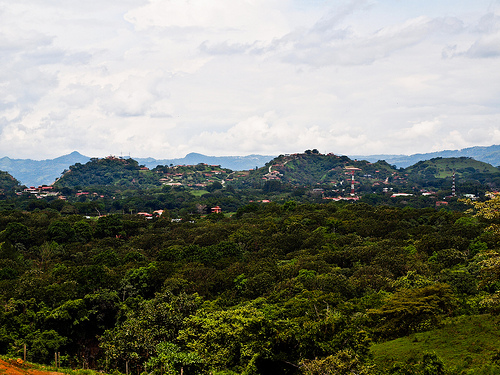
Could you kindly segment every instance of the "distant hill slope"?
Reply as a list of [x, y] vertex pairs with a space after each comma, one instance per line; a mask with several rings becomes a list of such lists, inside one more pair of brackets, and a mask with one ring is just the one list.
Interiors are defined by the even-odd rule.
[[444, 158], [459, 157], [471, 157], [479, 161], [485, 162], [494, 166], [500, 166], [500, 145], [493, 145], [491, 146], [483, 147], [479, 146], [461, 149], [462, 150], [450, 150], [428, 153], [422, 153], [410, 155], [393, 155], [389, 154], [369, 155], [350, 155], [349, 157], [356, 159], [367, 160], [373, 162], [380, 160], [386, 160], [389, 164], [404, 168], [408, 167], [420, 161], [440, 157]]
[[11, 193], [13, 194], [15, 189], [19, 187], [19, 181], [18, 181], [12, 176], [7, 172], [3, 171], [0, 171], [0, 197], [8, 194]]
[[197, 153], [189, 153], [184, 158], [168, 159], [140, 158], [134, 158], [135, 160], [151, 169], [159, 165], [167, 166], [171, 165], [196, 165], [200, 163], [203, 163], [211, 165], [220, 165], [221, 167], [237, 171], [253, 169], [257, 167], [261, 167], [275, 156], [258, 155], [238, 156], [209, 156]]
[[462, 185], [480, 184], [498, 188], [500, 185], [500, 168], [495, 167], [490, 164], [467, 157], [459, 157], [443, 158], [439, 157], [428, 160], [421, 161], [405, 169], [404, 170], [409, 181], [415, 184], [425, 184], [437, 188], [441, 187], [452, 179], [453, 174], [455, 174], [457, 184]]
[[27, 186], [37, 186], [45, 184], [48, 185], [53, 183], [61, 174], [65, 170], [71, 165], [78, 163], [85, 163], [89, 161], [90, 157], [85, 156], [75, 151], [70, 154], [53, 159], [42, 160], [22, 159], [11, 159], [7, 157], [0, 158], [0, 169], [8, 172], [23, 184]]

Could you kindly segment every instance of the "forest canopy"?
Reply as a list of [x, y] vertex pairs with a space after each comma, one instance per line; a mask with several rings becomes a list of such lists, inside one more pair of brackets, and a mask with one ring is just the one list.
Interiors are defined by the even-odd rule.
[[[0, 211], [0, 281], [1, 321], [0, 352], [20, 357], [23, 345], [28, 345], [28, 360], [44, 363], [53, 361], [54, 351], [61, 352], [64, 365], [77, 367], [84, 366], [107, 371], [156, 372], [193, 374], [213, 372], [275, 374], [316, 374], [329, 369], [335, 373], [389, 373], [390, 369], [375, 360], [371, 349], [374, 345], [438, 329], [451, 320], [465, 316], [484, 316], [494, 320], [500, 311], [498, 254], [499, 234], [489, 229], [494, 219], [454, 211], [373, 206], [363, 203], [302, 204], [290, 201], [285, 204], [247, 205], [231, 217], [209, 215], [192, 220], [174, 221], [167, 214], [148, 220], [138, 215], [117, 214], [94, 218], [60, 213], [51, 209], [28, 212], [13, 210]], [[424, 362], [443, 363], [441, 359], [420, 354], [406, 363], [406, 374], [422, 374]], [[500, 347], [498, 342], [483, 351], [470, 354], [469, 366], [482, 367], [484, 355], [491, 358]]]

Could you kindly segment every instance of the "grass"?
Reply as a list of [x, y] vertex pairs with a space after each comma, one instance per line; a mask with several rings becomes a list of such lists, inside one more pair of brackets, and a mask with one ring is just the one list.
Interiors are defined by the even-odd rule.
[[464, 369], [479, 368], [491, 362], [493, 355], [500, 350], [500, 318], [496, 316], [484, 315], [477, 315], [473, 316], [463, 316], [447, 320], [440, 329], [415, 334], [402, 338], [374, 345], [371, 349], [375, 362], [380, 366], [386, 368], [391, 367], [394, 362], [416, 363], [420, 361], [424, 352], [435, 352], [443, 361], [446, 368], [460, 368]]
[[208, 193], [208, 191], [206, 190], [194, 190], [194, 189], [189, 192], [196, 197], [201, 197], [203, 195]]

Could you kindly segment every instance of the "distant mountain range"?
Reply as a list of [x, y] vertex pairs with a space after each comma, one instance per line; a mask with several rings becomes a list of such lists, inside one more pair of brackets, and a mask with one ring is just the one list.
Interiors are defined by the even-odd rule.
[[386, 162], [399, 168], [405, 168], [423, 160], [427, 160], [438, 157], [448, 158], [455, 157], [470, 157], [476, 160], [488, 163], [494, 166], [500, 166], [500, 145], [494, 145], [485, 147], [478, 146], [456, 150], [448, 150], [430, 153], [407, 155], [396, 155], [384, 154], [364, 156], [360, 155], [349, 155], [350, 158], [355, 159], [366, 160], [371, 162], [375, 162], [379, 160], [385, 160]]
[[[50, 185], [71, 165], [88, 162], [91, 158], [76, 152], [53, 159], [42, 160], [22, 159], [11, 159], [6, 157], [0, 158], [0, 170], [8, 172], [22, 184], [29, 186]], [[487, 147], [473, 147], [460, 150], [449, 150], [431, 153], [407, 155], [395, 155], [385, 154], [364, 156], [360, 155], [349, 155], [350, 159], [366, 160], [372, 162], [383, 160], [399, 168], [405, 168], [420, 161], [438, 157], [470, 157], [496, 166], [500, 166], [500, 144]], [[193, 165], [204, 163], [211, 165], [217, 165], [237, 171], [253, 169], [262, 167], [276, 156], [264, 155], [232, 156], [209, 156], [197, 153], [191, 153], [182, 158], [170, 159], [134, 158], [138, 163], [151, 169], [159, 165]]]
[[54, 182], [57, 178], [61, 176], [62, 172], [68, 169], [70, 165], [77, 163], [86, 163], [91, 159], [76, 152], [53, 159], [42, 160], [22, 159], [11, 159], [7, 157], [0, 158], [0, 170], [8, 172], [22, 184], [28, 186], [37, 186], [45, 184], [48, 185]]
[[220, 165], [221, 167], [230, 169], [234, 171], [248, 170], [260, 167], [276, 156], [262, 155], [234, 156], [208, 156], [197, 153], [189, 153], [184, 158], [168, 159], [140, 158], [133, 158], [141, 164], [151, 169], [159, 165], [169, 166], [170, 164], [175, 165], [195, 165], [201, 163], [212, 165]]

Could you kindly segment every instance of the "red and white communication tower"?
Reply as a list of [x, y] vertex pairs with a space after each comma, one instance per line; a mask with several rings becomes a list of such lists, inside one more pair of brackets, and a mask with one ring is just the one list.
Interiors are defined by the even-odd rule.
[[344, 168], [348, 171], [346, 171], [346, 174], [349, 174], [350, 171], [351, 177], [351, 190], [350, 195], [353, 197], [355, 197], [355, 183], [356, 183], [354, 175], [356, 171], [361, 171], [361, 169], [354, 167], [349, 166]]

